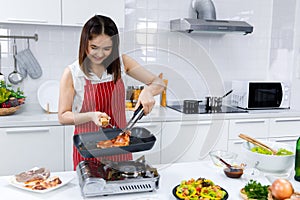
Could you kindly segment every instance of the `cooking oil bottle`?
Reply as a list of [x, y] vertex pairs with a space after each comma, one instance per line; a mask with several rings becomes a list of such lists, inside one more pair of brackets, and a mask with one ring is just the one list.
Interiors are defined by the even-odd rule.
[[294, 178], [296, 181], [300, 181], [300, 137], [299, 137], [296, 144], [295, 160], [295, 174]]
[[161, 103], [160, 103], [162, 107], [166, 107], [167, 103], [167, 99], [165, 98], [167, 98], [166, 89], [168, 82], [168, 80], [167, 79], [163, 79], [163, 81], [165, 85], [165, 89], [162, 91], [161, 96]]

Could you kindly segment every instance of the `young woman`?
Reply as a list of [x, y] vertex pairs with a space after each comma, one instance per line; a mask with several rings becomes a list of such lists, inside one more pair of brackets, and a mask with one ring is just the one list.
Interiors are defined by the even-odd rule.
[[[98, 131], [101, 125], [100, 118], [106, 118], [110, 119], [110, 124], [119, 128], [123, 128], [126, 126], [125, 109], [125, 88], [121, 77], [126, 74], [142, 82], [146, 85], [140, 94], [136, 108], [142, 103], [146, 115], [151, 111], [155, 103], [154, 96], [162, 92], [164, 88], [164, 84], [162, 80], [142, 67], [133, 59], [125, 54], [119, 55], [119, 36], [118, 30], [115, 24], [110, 18], [100, 15], [96, 15], [87, 21], [82, 30], [79, 51], [79, 59], [65, 69], [60, 82], [60, 92], [58, 117], [61, 124], [75, 124], [75, 129], [74, 134]], [[126, 154], [111, 156], [104, 158], [116, 161], [132, 160], [132, 154]], [[74, 170], [80, 161], [85, 160], [79, 153], [75, 147], [73, 147], [73, 158]], [[102, 157], [91, 159], [97, 161], [101, 161]]]

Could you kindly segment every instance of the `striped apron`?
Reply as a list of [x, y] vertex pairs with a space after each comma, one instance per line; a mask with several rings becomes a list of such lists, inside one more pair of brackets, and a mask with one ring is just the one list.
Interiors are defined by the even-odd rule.
[[[113, 126], [124, 128], [126, 126], [125, 103], [125, 88], [122, 79], [119, 79], [116, 84], [112, 81], [94, 84], [91, 83], [91, 81], [86, 79], [86, 84], [84, 87], [84, 98], [81, 111], [82, 112], [98, 111], [107, 113], [111, 117], [110, 122]], [[119, 161], [132, 160], [132, 153], [92, 158], [83, 158], [73, 144], [73, 162], [74, 170], [76, 170], [76, 167], [80, 161], [85, 160], [92, 160], [96, 162], [101, 162], [102, 159], [110, 160], [115, 161]], [[75, 125], [75, 129], [74, 134], [89, 132], [95, 132], [99, 131], [99, 127], [91, 121], [83, 124]]]

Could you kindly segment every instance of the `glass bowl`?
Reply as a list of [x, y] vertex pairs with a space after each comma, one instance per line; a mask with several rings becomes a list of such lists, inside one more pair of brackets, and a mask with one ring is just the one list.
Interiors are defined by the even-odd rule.
[[238, 155], [236, 153], [223, 150], [214, 150], [209, 153], [211, 159], [214, 164], [215, 165], [219, 167], [226, 167], [226, 165], [219, 160], [218, 157], [222, 158], [223, 160], [232, 165], [233, 165]]

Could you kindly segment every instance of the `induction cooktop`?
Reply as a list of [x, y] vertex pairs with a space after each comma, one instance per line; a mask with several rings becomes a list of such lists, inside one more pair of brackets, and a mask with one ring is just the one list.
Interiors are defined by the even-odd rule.
[[201, 105], [201, 103], [198, 107], [198, 110], [192, 112], [189, 110], [184, 109], [184, 106], [179, 104], [175, 104], [171, 105], [167, 105], [167, 107], [168, 107], [182, 113], [189, 114], [202, 114], [219, 113], [247, 113], [248, 111], [246, 110], [231, 106], [226, 105], [222, 105], [221, 107], [213, 109], [208, 109], [207, 110], [206, 105]]

